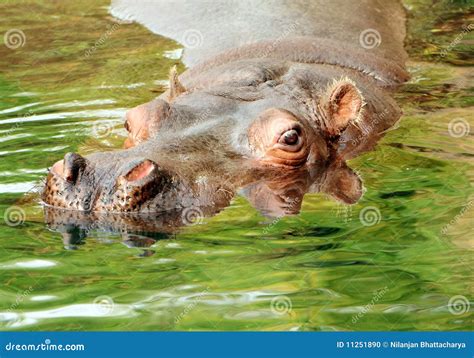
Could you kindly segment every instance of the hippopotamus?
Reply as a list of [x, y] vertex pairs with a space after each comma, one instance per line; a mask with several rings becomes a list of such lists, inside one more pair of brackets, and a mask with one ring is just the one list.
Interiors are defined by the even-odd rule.
[[127, 111], [124, 127], [129, 132], [123, 149], [84, 156], [69, 152], [49, 170], [42, 198], [47, 206], [91, 213], [142, 213], [179, 212], [192, 208], [205, 215], [212, 215], [227, 205], [238, 192], [262, 213], [271, 217], [298, 213], [303, 196], [309, 192], [322, 192], [343, 203], [352, 204], [358, 201], [364, 190], [360, 177], [345, 164], [347, 160], [373, 148], [386, 131], [401, 117], [401, 111], [392, 97], [395, 90], [409, 78], [404, 67], [406, 56], [404, 48], [405, 20], [403, 7], [398, 1], [366, 0], [353, 3], [342, 0], [330, 1], [296, 1], [268, 0], [256, 2], [240, 1], [155, 1], [117, 0], [112, 2], [111, 13], [118, 18], [137, 21], [157, 33], [183, 43], [184, 49], [182, 61], [189, 68], [179, 75], [175, 66], [170, 70], [169, 88], [158, 97]]

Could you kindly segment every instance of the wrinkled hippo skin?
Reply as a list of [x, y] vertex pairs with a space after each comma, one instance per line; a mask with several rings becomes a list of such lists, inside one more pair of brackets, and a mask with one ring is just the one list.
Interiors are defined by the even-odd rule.
[[[188, 210], [193, 207], [200, 215], [213, 215], [229, 204], [238, 191], [265, 215], [272, 217], [298, 213], [305, 192], [322, 192], [344, 203], [353, 204], [361, 197], [363, 190], [360, 178], [345, 164], [346, 160], [373, 148], [382, 135], [400, 118], [401, 111], [390, 95], [408, 76], [404, 69], [405, 53], [403, 49], [404, 27], [403, 9], [397, 2], [365, 1], [353, 10], [340, 8], [350, 6], [345, 2], [295, 2], [271, 1], [247, 4], [245, 8], [235, 2], [210, 2], [191, 13], [192, 2], [138, 2], [125, 0], [112, 3], [112, 14], [118, 17], [132, 18], [154, 30], [179, 41], [185, 29], [195, 29], [202, 37], [202, 46], [185, 48], [184, 61], [192, 67], [179, 76], [174, 67], [170, 72], [170, 88], [160, 96], [127, 112], [125, 126], [129, 134], [122, 150], [85, 156], [70, 152], [50, 169], [42, 199], [50, 207], [92, 213], [83, 225], [92, 227], [97, 215], [108, 213], [149, 214], [155, 217], [145, 223], [131, 220], [133, 228], [148, 227], [164, 212], [168, 212], [168, 225], [177, 226], [189, 223]], [[376, 47], [368, 48], [361, 35], [365, 29], [376, 29], [382, 40]], [[255, 28], [241, 36], [235, 30], [215, 30], [225, 21], [231, 22], [240, 18], [237, 28]], [[212, 21], [208, 7], [214, 7], [222, 16]], [[180, 11], [180, 25], [172, 26], [169, 21]], [[284, 23], [279, 23], [279, 14], [285, 14]], [[274, 11], [263, 13], [268, 6]]]

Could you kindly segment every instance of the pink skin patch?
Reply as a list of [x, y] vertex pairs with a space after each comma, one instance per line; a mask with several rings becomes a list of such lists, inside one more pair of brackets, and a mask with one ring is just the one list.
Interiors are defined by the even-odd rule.
[[53, 172], [58, 175], [62, 177], [63, 176], [64, 166], [64, 162], [65, 161], [61, 160], [55, 163], [51, 169], [51, 172]]
[[155, 164], [149, 160], [145, 160], [130, 171], [125, 177], [126, 180], [130, 182], [136, 181], [144, 178], [148, 176], [155, 168]]

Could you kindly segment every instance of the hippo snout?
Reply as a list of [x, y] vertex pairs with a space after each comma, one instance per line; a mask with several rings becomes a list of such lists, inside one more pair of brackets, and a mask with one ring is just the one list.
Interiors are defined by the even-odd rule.
[[67, 153], [64, 158], [53, 165], [48, 175], [42, 198], [45, 204], [56, 207], [87, 211], [128, 212], [139, 211], [160, 193], [169, 181], [170, 175], [152, 160], [140, 158], [130, 158], [120, 161], [111, 154], [106, 162], [103, 157], [99, 162], [96, 158], [83, 157], [76, 153]]

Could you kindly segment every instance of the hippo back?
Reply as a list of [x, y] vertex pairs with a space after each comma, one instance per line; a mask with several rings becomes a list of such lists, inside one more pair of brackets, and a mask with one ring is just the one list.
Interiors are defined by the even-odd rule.
[[[277, 0], [253, 1], [221, 0], [214, 1], [180, 1], [112, 0], [111, 13], [118, 18], [137, 21], [156, 33], [173, 39], [184, 45], [185, 49], [183, 60], [187, 66], [192, 66], [224, 51], [260, 41], [272, 41], [276, 43], [295, 37], [319, 38], [331, 42], [333, 46], [350, 51], [350, 49], [369, 51], [376, 56], [386, 58], [402, 67], [406, 58], [403, 42], [405, 35], [405, 12], [399, 1], [371, 0], [350, 1], [342, 0], [291, 1]], [[358, 62], [357, 55], [352, 60]]]

